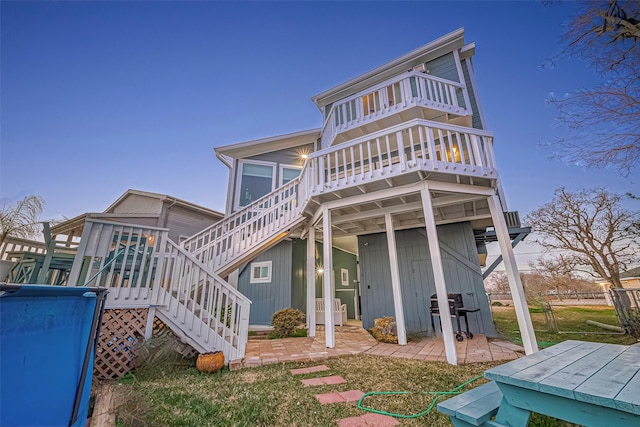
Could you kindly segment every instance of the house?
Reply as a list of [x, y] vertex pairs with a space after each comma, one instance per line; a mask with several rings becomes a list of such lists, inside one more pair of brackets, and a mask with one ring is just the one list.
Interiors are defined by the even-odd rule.
[[[312, 97], [322, 117], [322, 127], [216, 147], [216, 156], [230, 169], [225, 218], [185, 239], [180, 245], [161, 228], [125, 226], [102, 219], [87, 218], [70, 281], [79, 278], [83, 269], [99, 283], [112, 287], [107, 304], [111, 307], [147, 307], [145, 337], [156, 317], [179, 332], [182, 338], [199, 351], [223, 350], [228, 360], [244, 356], [248, 323], [266, 323], [275, 310], [290, 306], [304, 309], [312, 336], [318, 323], [325, 323], [326, 347], [335, 347], [335, 317], [326, 309], [319, 320], [315, 309], [317, 300], [332, 308], [336, 298], [347, 307], [347, 317], [360, 318], [366, 328], [378, 317], [390, 315], [396, 318], [399, 345], [406, 344], [408, 332], [440, 334], [439, 327], [431, 327], [429, 307], [436, 301], [439, 307], [449, 307], [449, 292], [461, 295], [463, 305], [480, 309], [468, 317], [472, 332], [495, 335], [483, 283], [479, 257], [486, 241], [497, 240], [504, 260], [526, 353], [538, 350], [512, 248], [512, 237], [522, 235], [517, 213], [508, 210], [494, 153], [493, 136], [487, 128], [474, 79], [473, 59], [476, 45], [464, 42], [464, 29], [458, 29], [380, 66]], [[440, 318], [448, 362], [457, 363], [452, 318], [444, 315]]]
[[168, 237], [177, 242], [184, 240], [192, 235], [225, 217], [222, 213], [169, 195], [132, 189], [129, 189], [102, 212], [96, 213], [86, 213], [53, 226], [51, 231], [54, 236], [63, 235], [70, 239], [80, 238], [85, 221], [89, 218], [165, 228], [169, 230]]

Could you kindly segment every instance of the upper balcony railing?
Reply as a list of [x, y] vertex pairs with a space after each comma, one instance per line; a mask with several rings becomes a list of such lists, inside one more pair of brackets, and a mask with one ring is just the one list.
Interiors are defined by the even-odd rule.
[[411, 72], [390, 79], [372, 88], [336, 102], [325, 119], [321, 140], [323, 149], [329, 147], [339, 133], [385, 117], [405, 109], [416, 106], [422, 106], [457, 115], [472, 115], [468, 95], [464, 84], [459, 83], [422, 73]]
[[498, 179], [498, 174], [493, 149], [493, 135], [487, 131], [418, 119], [412, 120], [311, 154], [305, 164], [300, 179], [298, 200], [303, 206], [310, 197], [380, 180], [391, 178], [416, 171], [434, 172], [492, 179]]

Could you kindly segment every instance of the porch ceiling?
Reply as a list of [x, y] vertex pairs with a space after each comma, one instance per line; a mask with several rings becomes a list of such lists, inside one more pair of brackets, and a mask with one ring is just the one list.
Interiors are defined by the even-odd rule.
[[[386, 213], [391, 214], [395, 230], [413, 228], [425, 226], [424, 214], [420, 192], [413, 192], [396, 196], [377, 199], [373, 198], [369, 200], [351, 204], [332, 209], [332, 236], [337, 237], [370, 234], [386, 231], [385, 218]], [[485, 197], [477, 194], [465, 194], [442, 191], [431, 191], [435, 219], [437, 224], [441, 224], [466, 221], [474, 221], [474, 228], [482, 229], [491, 223], [489, 208]], [[322, 227], [321, 220], [317, 226]]]

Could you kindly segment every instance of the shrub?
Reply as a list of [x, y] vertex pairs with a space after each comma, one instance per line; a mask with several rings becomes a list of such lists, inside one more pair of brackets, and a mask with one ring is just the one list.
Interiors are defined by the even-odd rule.
[[376, 340], [380, 342], [391, 343], [397, 344], [398, 342], [396, 323], [394, 317], [390, 316], [374, 319], [374, 327], [370, 331], [372, 335]]
[[305, 314], [300, 310], [292, 308], [286, 308], [276, 312], [272, 317], [272, 325], [274, 329], [274, 333], [281, 336], [290, 336], [297, 330], [299, 325], [305, 320]]

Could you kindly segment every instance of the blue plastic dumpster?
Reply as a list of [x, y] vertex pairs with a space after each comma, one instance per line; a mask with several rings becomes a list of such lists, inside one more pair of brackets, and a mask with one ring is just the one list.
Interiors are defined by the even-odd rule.
[[32, 285], [14, 285], [0, 284], [0, 426], [84, 426], [87, 418], [92, 379], [93, 361], [107, 290], [98, 288]]

